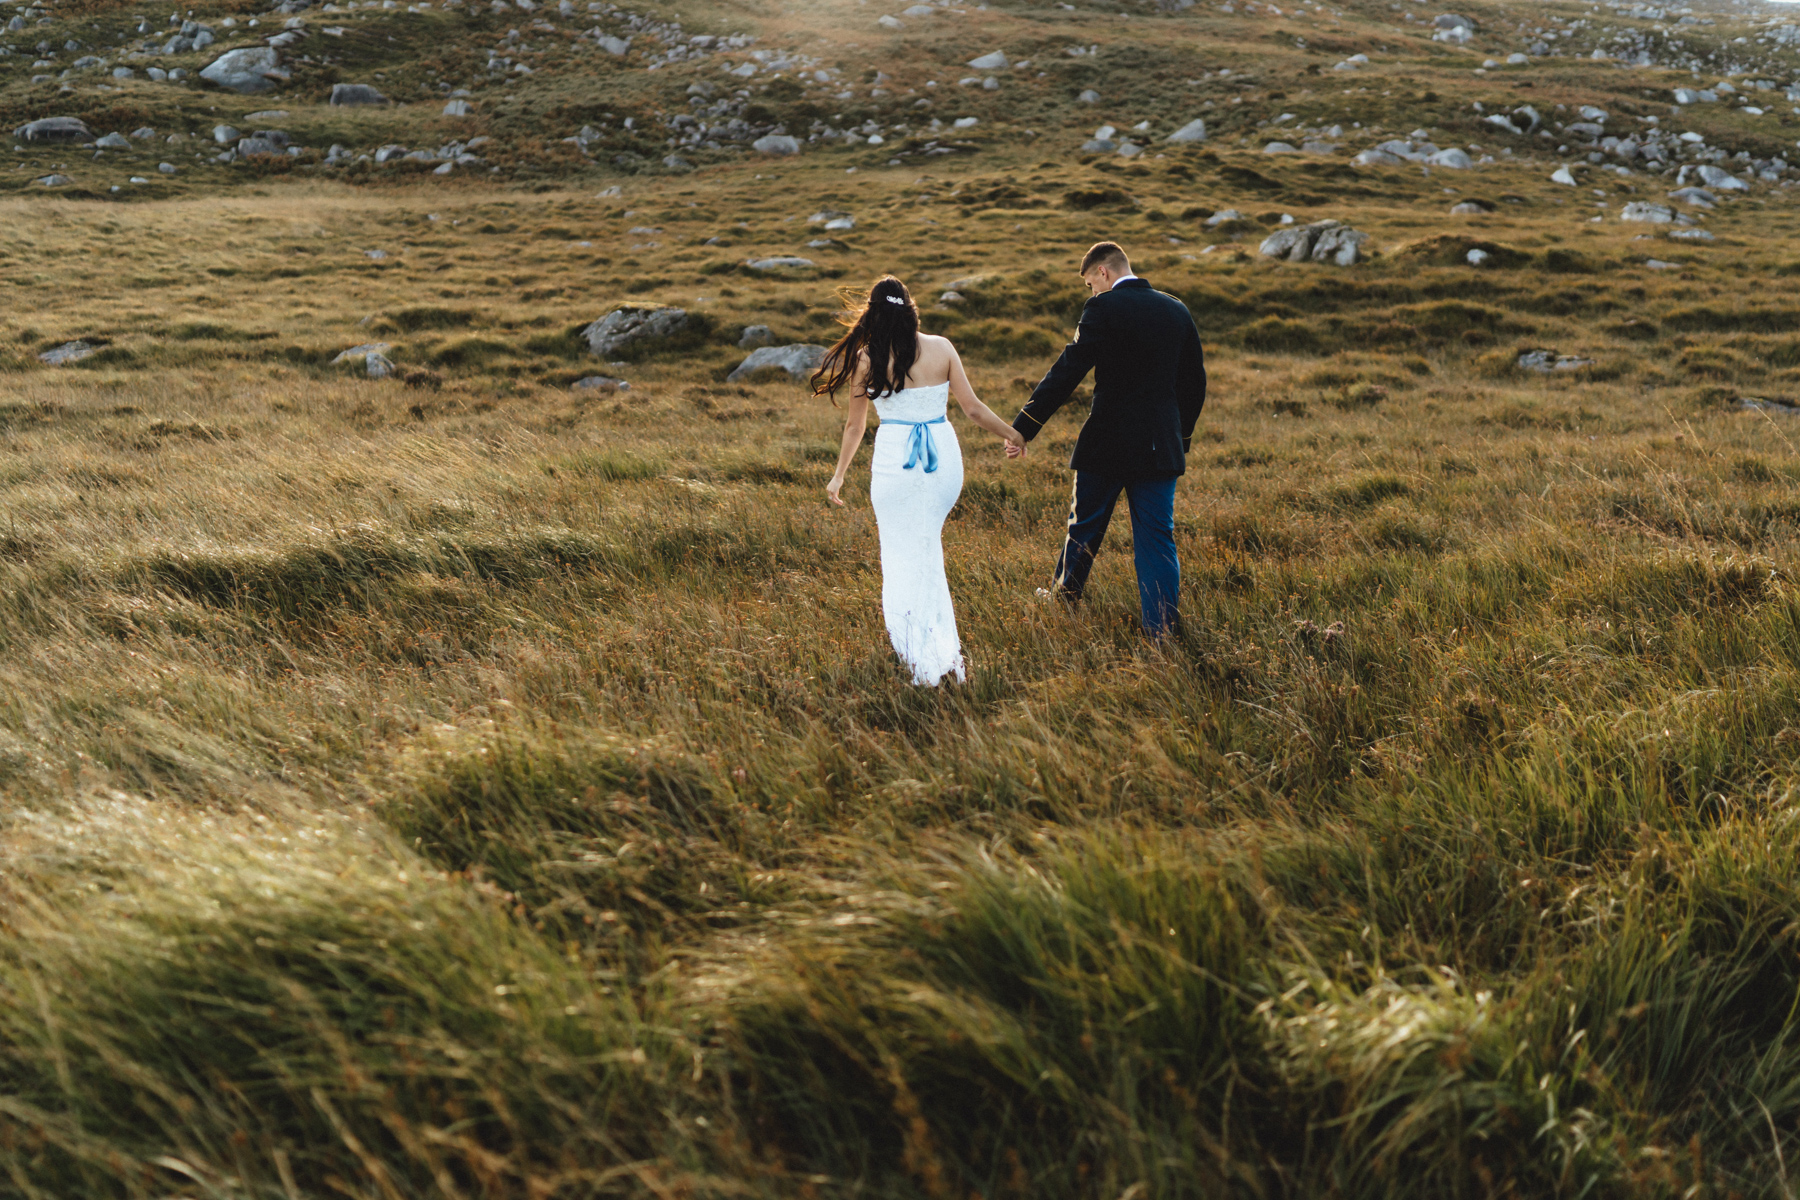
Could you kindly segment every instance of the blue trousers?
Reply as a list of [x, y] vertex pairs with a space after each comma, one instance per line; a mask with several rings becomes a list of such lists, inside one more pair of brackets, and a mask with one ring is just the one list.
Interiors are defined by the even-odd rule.
[[1154, 638], [1169, 632], [1177, 619], [1180, 570], [1173, 534], [1173, 502], [1177, 478], [1128, 479], [1077, 470], [1065, 543], [1057, 564], [1053, 588], [1069, 601], [1079, 601], [1121, 491], [1126, 495], [1131, 519], [1136, 570], [1144, 631]]

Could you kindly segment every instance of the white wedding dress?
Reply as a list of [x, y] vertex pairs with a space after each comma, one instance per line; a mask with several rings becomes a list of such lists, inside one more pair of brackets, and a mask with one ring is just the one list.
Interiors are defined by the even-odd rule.
[[943, 523], [959, 497], [965, 475], [960, 447], [946, 414], [950, 386], [946, 383], [908, 388], [872, 400], [880, 419], [872, 453], [870, 497], [878, 524], [883, 576], [883, 612], [894, 650], [912, 672], [915, 685], [936, 686], [946, 674], [963, 681], [965, 671], [943, 559], [941, 535]]

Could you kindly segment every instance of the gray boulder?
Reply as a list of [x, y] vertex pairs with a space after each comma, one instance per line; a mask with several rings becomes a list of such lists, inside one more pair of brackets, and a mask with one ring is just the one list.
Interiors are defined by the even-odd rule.
[[92, 355], [99, 347], [85, 341], [73, 341], [56, 347], [39, 355], [40, 361], [53, 366], [79, 361]]
[[786, 269], [810, 268], [815, 265], [811, 260], [796, 256], [774, 256], [746, 261], [745, 265], [750, 269], [756, 271], [768, 271]]
[[621, 391], [630, 389], [629, 382], [622, 379], [598, 375], [583, 377], [570, 386], [573, 391]]
[[1639, 201], [1627, 203], [1620, 212], [1620, 220], [1628, 222], [1639, 222], [1661, 224], [1668, 224], [1674, 222], [1675, 212], [1671, 207], [1653, 202]]
[[1465, 28], [1473, 31], [1477, 25], [1468, 17], [1452, 13], [1444, 13], [1434, 18], [1433, 25], [1439, 29]]
[[131, 149], [130, 140], [123, 135], [116, 132], [112, 132], [98, 139], [95, 143], [96, 148], [109, 149]]
[[739, 348], [748, 349], [773, 345], [776, 339], [770, 327], [763, 325], [750, 325], [745, 327], [737, 344]]
[[752, 141], [752, 148], [759, 153], [781, 156], [798, 155], [802, 145], [794, 136], [770, 134]]
[[1702, 180], [1708, 187], [1726, 191], [1749, 191], [1748, 185], [1721, 168], [1708, 164], [1699, 166], [1698, 173]]
[[817, 369], [825, 354], [825, 347], [811, 344], [793, 344], [779, 347], [765, 346], [755, 350], [734, 370], [727, 376], [727, 381], [736, 381], [759, 370], [777, 368], [786, 371], [792, 378], [802, 379]]
[[1449, 169], [1464, 170], [1472, 168], [1473, 163], [1469, 155], [1463, 149], [1452, 147], [1441, 150], [1429, 156], [1426, 161], [1431, 164]]
[[1200, 142], [1206, 140], [1207, 133], [1204, 119], [1197, 118], [1185, 125], [1166, 138], [1165, 142], [1176, 143]]
[[213, 136], [216, 143], [223, 146], [235, 143], [242, 135], [236, 127], [228, 124], [218, 124], [213, 131]]
[[224, 89], [244, 94], [252, 94], [273, 90], [277, 81], [271, 75], [279, 66], [279, 54], [275, 49], [267, 47], [248, 47], [227, 51], [200, 72], [200, 77]]
[[14, 138], [29, 143], [80, 143], [92, 140], [91, 130], [77, 117], [49, 117], [33, 121], [17, 128], [14, 132]]
[[1669, 193], [1670, 199], [1697, 207], [1709, 209], [1715, 207], [1718, 202], [1717, 196], [1703, 188], [1690, 186], [1677, 189]]
[[374, 106], [385, 105], [389, 102], [386, 96], [370, 85], [362, 84], [337, 83], [333, 85], [328, 104], [335, 106]]
[[999, 51], [994, 51], [968, 61], [967, 66], [980, 70], [999, 70], [1008, 68], [1011, 64], [1005, 54]]
[[283, 152], [270, 140], [260, 135], [240, 139], [236, 147], [236, 151], [239, 157], [248, 157], [262, 155], [274, 155]]
[[52, 188], [66, 185], [74, 181], [69, 177], [58, 173], [54, 173], [37, 179], [33, 181], [42, 186]]
[[396, 369], [394, 364], [383, 354], [379, 352], [370, 352], [364, 357], [365, 368], [368, 378], [379, 379], [387, 378], [395, 374]]
[[1259, 249], [1261, 255], [1293, 262], [1333, 263], [1342, 266], [1354, 265], [1362, 257], [1360, 248], [1370, 236], [1332, 219], [1301, 226], [1292, 226], [1278, 230], [1263, 241]]
[[631, 306], [620, 308], [586, 327], [581, 335], [587, 342], [593, 357], [609, 358], [626, 347], [669, 337], [687, 328], [690, 319], [685, 310], [661, 306]]

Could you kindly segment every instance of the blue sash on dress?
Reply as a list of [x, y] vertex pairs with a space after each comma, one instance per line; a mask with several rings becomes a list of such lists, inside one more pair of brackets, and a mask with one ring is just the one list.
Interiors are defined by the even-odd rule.
[[939, 416], [929, 421], [917, 422], [883, 419], [883, 424], [912, 426], [912, 431], [908, 441], [908, 457], [902, 469], [913, 469], [923, 457], [925, 473], [934, 473], [938, 470], [939, 458], [928, 425], [946, 422], [947, 416]]

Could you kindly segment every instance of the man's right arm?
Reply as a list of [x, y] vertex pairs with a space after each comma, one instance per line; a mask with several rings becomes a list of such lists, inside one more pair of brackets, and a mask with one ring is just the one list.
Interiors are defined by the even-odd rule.
[[1097, 303], [1100, 298], [1095, 296], [1084, 308], [1073, 341], [1067, 344], [1056, 362], [1034, 390], [1031, 397], [1011, 423], [1029, 443], [1057, 410], [1064, 405], [1095, 364], [1103, 337]]

